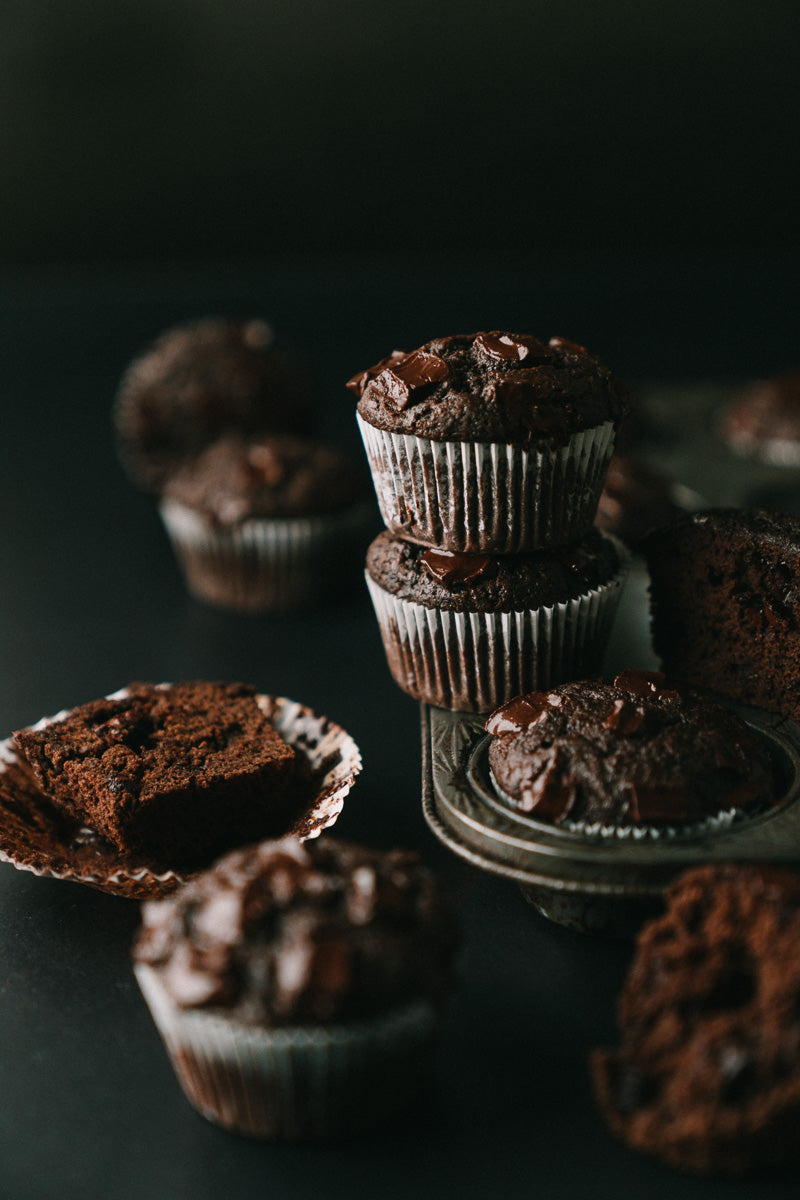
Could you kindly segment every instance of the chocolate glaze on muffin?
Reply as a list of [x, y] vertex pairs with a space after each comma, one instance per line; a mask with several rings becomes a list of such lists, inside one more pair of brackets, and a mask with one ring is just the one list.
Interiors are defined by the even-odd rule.
[[710, 688], [738, 701], [800, 718], [800, 518], [777, 512], [718, 509], [696, 513], [651, 534], [642, 545], [651, 578], [651, 607], [654, 645], [669, 676], [680, 683]]
[[259, 708], [254, 689], [242, 684], [191, 682], [168, 685], [134, 684], [111, 697], [90, 702], [56, 718], [16, 733], [15, 740], [49, 801], [125, 852], [134, 851], [170, 865], [201, 864], [211, 855], [242, 842], [283, 833], [302, 810], [302, 793], [294, 795], [295, 754]]
[[666, 913], [643, 929], [617, 1011], [623, 1040], [619, 1049], [595, 1051], [591, 1062], [598, 1103], [613, 1132], [635, 1149], [654, 1156], [681, 1170], [701, 1174], [735, 1175], [757, 1166], [775, 1165], [797, 1159], [800, 1152], [797, 1136], [800, 1108], [800, 880], [787, 872], [765, 867], [727, 864], [703, 867], [683, 874], [668, 890]]
[[401, 599], [444, 610], [493, 612], [520, 611], [565, 601], [608, 581], [621, 568], [620, 556], [614, 543], [593, 529], [584, 539], [574, 545], [522, 555], [458, 554], [410, 543], [383, 532], [372, 542], [367, 554], [367, 569], [372, 579], [386, 591]]
[[493, 736], [488, 759], [498, 787], [521, 811], [558, 825], [566, 821], [588, 825], [677, 825], [699, 820], [732, 808], [748, 808], [774, 799], [775, 787], [769, 754], [758, 736], [733, 712], [692, 692], [681, 693], [670, 687], [660, 673], [633, 670], [620, 673], [613, 681], [587, 680], [565, 683], [546, 692], [534, 692], [513, 699], [492, 714], [485, 727]]
[[157, 491], [174, 466], [226, 433], [300, 432], [308, 407], [307, 386], [300, 372], [273, 343], [272, 329], [262, 320], [213, 319], [196, 321], [170, 329], [154, 341], [129, 367], [118, 390], [113, 416], [120, 456], [131, 478], [140, 485]]
[[406, 851], [379, 852], [327, 838], [306, 845], [289, 838], [233, 852], [168, 900], [146, 905], [133, 958], [156, 969], [173, 1002], [181, 1008], [223, 1008], [235, 1021], [273, 1027], [341, 1023], [375, 1016], [417, 999], [442, 1000], [451, 985], [455, 938], [453, 922], [430, 873], [421, 866], [416, 855]]
[[534, 448], [537, 444], [566, 445], [574, 433], [611, 421], [617, 426], [629, 408], [623, 389], [618, 387], [609, 370], [580, 345], [556, 336], [545, 342], [526, 334], [511, 334], [498, 331], [433, 339], [411, 353], [398, 352], [353, 377], [347, 385], [359, 398], [357, 410], [364, 420], [375, 427], [441, 441], [501, 442]]
[[221, 525], [234, 525], [250, 518], [289, 518], [323, 514], [340, 510], [369, 497], [369, 479], [362, 466], [339, 449], [286, 435], [264, 436], [250, 439], [232, 434], [213, 443], [193, 458], [178, 466], [164, 483], [163, 498], [180, 502]]
[[772, 378], [755, 382], [746, 388], [730, 402], [720, 418], [719, 429], [722, 437], [737, 453], [759, 457], [768, 462], [795, 466], [800, 464], [800, 370], [793, 370]]

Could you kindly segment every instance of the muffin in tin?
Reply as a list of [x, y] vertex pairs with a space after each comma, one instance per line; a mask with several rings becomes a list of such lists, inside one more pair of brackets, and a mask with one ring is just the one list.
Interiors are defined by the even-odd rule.
[[437, 338], [408, 354], [399, 351], [352, 378], [347, 385], [358, 397], [357, 415], [384, 523], [389, 531], [406, 539], [456, 552], [520, 553], [579, 540], [592, 524], [617, 429], [628, 408], [627, 398], [607, 368], [581, 346], [560, 337], [546, 343], [526, 334], [488, 333]]
[[164, 482], [159, 509], [190, 590], [199, 599], [218, 606], [245, 611], [271, 611], [310, 605], [336, 594], [358, 579], [363, 547], [377, 522], [367, 474], [348, 454], [340, 449], [287, 435], [250, 438], [233, 433], [216, 441], [177, 467]]
[[620, 543], [593, 530], [575, 545], [523, 555], [466, 555], [421, 546], [382, 532], [372, 543], [367, 554], [366, 578], [378, 620], [390, 670], [396, 683], [413, 697], [442, 707], [464, 711], [488, 711], [520, 691], [549, 685], [599, 668], [628, 563], [628, 555]]
[[767, 745], [737, 714], [717, 702], [690, 691], [682, 692], [668, 685], [662, 673], [628, 669], [611, 680], [579, 680], [514, 698], [491, 715], [485, 727], [492, 736], [488, 758], [496, 788], [508, 803], [533, 818], [573, 831], [625, 836], [696, 831], [706, 825], [729, 823], [735, 815], [770, 805], [781, 789]]
[[750, 1169], [796, 1161], [800, 1152], [795, 1134], [800, 1115], [800, 879], [788, 871], [762, 866], [727, 863], [701, 867], [684, 873], [668, 888], [665, 913], [643, 928], [618, 1006], [622, 1042], [618, 1049], [595, 1051], [591, 1064], [598, 1103], [612, 1131], [634, 1149], [653, 1156], [681, 1171], [704, 1175], [739, 1175]]
[[456, 939], [453, 920], [430, 873], [407, 851], [380, 852], [327, 838], [306, 846], [290, 838], [235, 851], [165, 901], [147, 904], [133, 954], [137, 977], [187, 1098], [207, 1118], [231, 1130], [262, 1138], [296, 1140], [353, 1132], [374, 1124], [405, 1108], [429, 1080], [440, 1007], [451, 986]]

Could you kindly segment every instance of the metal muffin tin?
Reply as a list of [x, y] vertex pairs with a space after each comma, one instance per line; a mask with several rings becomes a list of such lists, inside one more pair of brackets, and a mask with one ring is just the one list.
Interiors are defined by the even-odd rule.
[[434, 834], [455, 853], [483, 870], [518, 881], [527, 900], [546, 917], [579, 931], [621, 936], [630, 932], [659, 908], [664, 888], [677, 873], [690, 866], [723, 860], [737, 860], [800, 863], [800, 725], [793, 720], [756, 709], [729, 704], [767, 742], [782, 785], [782, 795], [772, 807], [753, 816], [740, 818], [728, 828], [653, 840], [616, 839], [568, 832], [516, 811], [501, 799], [491, 783], [488, 761], [489, 736], [484, 731], [485, 717], [456, 713], [422, 704], [423, 812]]

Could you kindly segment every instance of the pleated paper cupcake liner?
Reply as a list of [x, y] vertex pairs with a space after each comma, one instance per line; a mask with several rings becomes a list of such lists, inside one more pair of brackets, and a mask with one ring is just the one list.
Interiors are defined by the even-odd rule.
[[568, 601], [523, 611], [503, 612], [455, 612], [436, 609], [396, 597], [378, 585], [367, 572], [366, 579], [378, 621], [389, 667], [396, 684], [416, 699], [455, 711], [488, 712], [520, 693], [547, 688], [561, 682], [599, 673], [628, 565], [628, 560], [607, 583]]
[[614, 424], [609, 421], [574, 435], [565, 447], [532, 451], [508, 444], [437, 441], [378, 429], [358, 417], [383, 521], [390, 531], [409, 540], [458, 552], [520, 553], [574, 542], [588, 532], [593, 522], [615, 440]]
[[372, 503], [362, 504], [334, 514], [286, 519], [250, 519], [232, 528], [216, 525], [194, 509], [167, 498], [160, 505], [161, 516], [181, 566], [190, 592], [201, 600], [220, 607], [243, 611], [272, 611], [313, 605], [355, 581], [365, 545], [375, 522]]
[[[16, 748], [12, 737], [0, 742], [0, 861], [37, 875], [86, 884], [104, 892], [132, 899], [156, 898], [169, 894], [197, 872], [157, 866], [139, 854], [125, 854], [86, 827], [58, 812], [40, 791], [29, 766]], [[343, 809], [344, 801], [362, 767], [360, 751], [348, 733], [326, 717], [291, 699], [260, 694], [256, 702], [274, 726], [304, 761], [314, 780], [305, 811], [299, 814], [290, 832], [303, 839], [314, 838], [335, 822]], [[34, 726], [40, 729], [69, 715], [66, 709], [52, 717], [44, 718]], [[124, 688], [110, 698], [125, 695]]]
[[368, 1128], [406, 1107], [430, 1077], [438, 1014], [431, 1002], [412, 1002], [385, 1015], [358, 1023], [326, 1026], [270, 1029], [244, 1025], [216, 1014], [178, 1009], [166, 992], [154, 969], [138, 963], [134, 971], [182, 1088], [189, 1102], [207, 1119], [230, 1130], [261, 1139], [292, 1140], [323, 1138]]
[[714, 834], [730, 829], [734, 824], [747, 819], [765, 810], [763, 804], [750, 811], [732, 807], [691, 822], [658, 825], [624, 820], [617, 823], [594, 821], [565, 819], [556, 825], [550, 822], [536, 820], [535, 811], [522, 811], [514, 798], [503, 789], [490, 769], [489, 774], [494, 791], [503, 804], [525, 821], [543, 830], [554, 829], [589, 840], [616, 840], [622, 842], [654, 842], [658, 840], [693, 839], [706, 834]]

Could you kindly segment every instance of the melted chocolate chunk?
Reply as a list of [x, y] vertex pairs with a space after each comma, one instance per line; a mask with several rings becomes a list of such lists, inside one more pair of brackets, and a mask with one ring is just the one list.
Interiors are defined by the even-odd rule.
[[551, 351], [538, 339], [528, 335], [513, 335], [505, 333], [494, 332], [477, 334], [474, 345], [490, 358], [506, 361], [523, 363], [530, 358], [545, 360], [551, 358]]
[[540, 722], [546, 715], [549, 701], [547, 692], [532, 692], [514, 699], [493, 712], [485, 724], [485, 730], [496, 737], [509, 733], [518, 733]]
[[679, 693], [675, 690], [665, 686], [665, 677], [663, 673], [636, 669], [628, 669], [617, 675], [614, 680], [614, 685], [619, 688], [630, 693], [633, 697], [644, 698], [656, 697], [665, 700], [677, 699]]
[[467, 583], [485, 576], [496, 563], [491, 557], [483, 555], [464, 554], [438, 550], [426, 549], [421, 558], [422, 565], [431, 577], [441, 583], [449, 584]]
[[625, 699], [618, 699], [613, 702], [611, 710], [603, 722], [605, 728], [615, 731], [624, 736], [630, 736], [641, 728], [646, 718], [646, 709], [640, 705], [636, 705]]
[[585, 347], [566, 338], [556, 336], [549, 339], [549, 346], [553, 349], [558, 349], [581, 357], [588, 356], [589, 352]]
[[406, 351], [394, 350], [390, 355], [382, 359], [375, 365], [352, 376], [345, 385], [351, 392], [360, 397], [368, 382], [378, 376], [387, 368], [403, 360], [406, 356]]
[[409, 406], [424, 390], [435, 384], [446, 380], [449, 374], [447, 363], [436, 355], [417, 350], [401, 359], [397, 359], [385, 367], [375, 378], [375, 385], [397, 410], [402, 410]]

